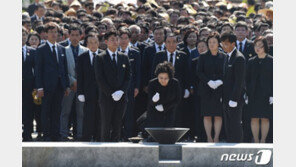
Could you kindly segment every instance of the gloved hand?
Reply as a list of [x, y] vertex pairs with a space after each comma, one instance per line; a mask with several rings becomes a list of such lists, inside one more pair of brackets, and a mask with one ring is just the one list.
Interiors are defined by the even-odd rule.
[[85, 96], [83, 95], [78, 95], [78, 97], [77, 97], [80, 102], [85, 102]]
[[190, 95], [190, 93], [188, 89], [185, 89], [184, 97], [185, 99], [189, 97]]
[[155, 105], [156, 110], [160, 111], [158, 112], [163, 112], [164, 110], [163, 105], [161, 104], [156, 106]]
[[237, 102], [230, 100], [229, 102], [229, 106], [233, 108], [236, 107], [237, 107]]
[[124, 92], [120, 90], [115, 92], [112, 94], [113, 101], [114, 100], [115, 101], [119, 101], [124, 93]]
[[245, 93], [244, 95], [245, 103], [248, 104], [248, 97]]
[[207, 84], [208, 84], [210, 88], [215, 89], [217, 88], [216, 83], [214, 81], [210, 80]]
[[269, 99], [269, 103], [272, 104], [273, 104], [273, 97], [270, 97]]
[[156, 92], [152, 99], [153, 102], [158, 102], [160, 98], [159, 94], [160, 93]]
[[222, 85], [223, 83], [223, 81], [221, 80], [217, 80], [215, 81], [214, 81], [216, 85], [216, 87], [218, 87]]

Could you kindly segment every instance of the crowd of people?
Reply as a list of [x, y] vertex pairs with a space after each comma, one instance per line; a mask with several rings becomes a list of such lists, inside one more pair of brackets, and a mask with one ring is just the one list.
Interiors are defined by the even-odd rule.
[[[84, 141], [111, 142], [128, 141], [129, 137], [142, 136], [147, 142], [155, 140], [145, 132], [145, 127], [185, 127], [191, 129], [180, 141], [198, 142], [263, 143], [272, 142], [273, 98], [273, 32], [272, 1], [262, 0], [250, 0], [240, 3], [233, 3], [222, 0], [139, 0], [135, 4], [104, 2], [95, 4], [92, 0], [46, 0], [42, 3], [36, 0], [22, 13], [22, 107], [23, 141]], [[38, 134], [37, 138], [32, 138], [33, 131]]]

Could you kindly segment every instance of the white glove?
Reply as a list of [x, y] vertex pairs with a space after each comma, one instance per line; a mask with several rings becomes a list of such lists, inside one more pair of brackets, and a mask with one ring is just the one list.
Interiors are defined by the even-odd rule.
[[163, 112], [164, 110], [163, 105], [161, 104], [156, 106], [155, 105], [156, 110], [160, 111], [158, 112]]
[[222, 85], [223, 83], [223, 81], [221, 80], [217, 80], [215, 81], [214, 81], [216, 85], [216, 87], [218, 87]]
[[245, 93], [244, 97], [246, 105], [247, 103], [248, 105], [248, 97]]
[[112, 94], [113, 101], [114, 100], [115, 101], [119, 101], [124, 93], [124, 92], [120, 90], [115, 92]]
[[83, 95], [78, 95], [78, 97], [77, 97], [80, 102], [85, 102], [85, 96]]
[[190, 95], [190, 93], [188, 89], [185, 89], [184, 98], [188, 98]]
[[273, 104], [273, 97], [270, 97], [269, 99], [269, 103], [272, 104]]
[[208, 82], [209, 87], [213, 89], [216, 89], [217, 87], [215, 82], [211, 80]]
[[222, 98], [220, 98], [220, 102], [222, 102]]
[[160, 93], [156, 92], [152, 99], [153, 102], [158, 102], [160, 98], [159, 94]]
[[233, 108], [236, 107], [237, 107], [237, 102], [230, 100], [229, 102], [229, 106]]

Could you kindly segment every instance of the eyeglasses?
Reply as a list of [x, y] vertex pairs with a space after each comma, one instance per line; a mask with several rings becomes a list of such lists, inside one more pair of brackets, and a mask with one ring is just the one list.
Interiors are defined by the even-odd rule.
[[263, 48], [265, 46], [263, 45], [255, 45], [254, 48]]

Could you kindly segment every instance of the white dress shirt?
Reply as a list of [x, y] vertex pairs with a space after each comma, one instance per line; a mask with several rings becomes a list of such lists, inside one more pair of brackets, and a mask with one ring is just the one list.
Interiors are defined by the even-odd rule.
[[160, 44], [159, 46], [156, 42], [155, 44], [156, 52], [158, 52], [164, 50], [165, 45], [164, 42], [161, 46], [161, 50], [159, 50], [159, 48]]
[[[242, 42], [242, 50], [244, 50], [246, 41], [247, 41], [247, 38], [245, 38]], [[236, 43], [238, 47], [239, 51], [241, 49], [240, 46], [240, 41], [237, 40]]]
[[113, 60], [113, 56], [111, 55], [115, 54], [115, 60], [117, 64], [117, 52], [113, 52], [108, 49], [107, 50], [110, 56], [111, 60]]
[[232, 54], [236, 49], [236, 47], [234, 47], [234, 49], [229, 53], [227, 53], [228, 56], [228, 60], [230, 60]]
[[[93, 64], [93, 53], [90, 49], [89, 51], [90, 59], [91, 64]], [[98, 54], [98, 50], [94, 53], [96, 53], [97, 56]]]
[[51, 47], [55, 46], [56, 56], [58, 62], [59, 62], [58, 53], [58, 51], [56, 43], [54, 44], [50, 43], [47, 39], [48, 46], [49, 45], [52, 52], [53, 52], [53, 48]]

